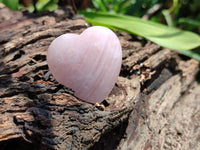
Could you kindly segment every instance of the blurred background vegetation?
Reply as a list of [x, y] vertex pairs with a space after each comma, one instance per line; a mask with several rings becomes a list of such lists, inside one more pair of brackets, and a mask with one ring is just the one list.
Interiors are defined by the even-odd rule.
[[[59, 6], [70, 5], [76, 10], [84, 9], [88, 12], [101, 12], [110, 14], [121, 15], [127, 15], [136, 17], [140, 18], [144, 20], [148, 20], [159, 23], [164, 24], [170, 27], [175, 27], [184, 30], [191, 31], [199, 35], [200, 31], [200, 0], [141, 0], [0, 0], [0, 3], [4, 4], [9, 8], [13, 10], [26, 10], [32, 13], [36, 13], [42, 11], [52, 11], [58, 8]], [[198, 46], [195, 50], [191, 51], [179, 51], [184, 55], [192, 57], [200, 61], [200, 51]]]
[[200, 0], [143, 0], [0, 0], [0, 3], [4, 3], [8, 7], [13, 10], [27, 9], [30, 12], [38, 12], [47, 10], [52, 11], [58, 8], [59, 5], [64, 5], [68, 4], [73, 5], [80, 9], [85, 9], [88, 11], [105, 12], [115, 14], [122, 14], [139, 17], [145, 19], [165, 24], [169, 26], [172, 26], [191, 31], [198, 33], [200, 33]]
[[146, 0], [92, 0], [93, 7], [92, 9], [96, 11], [113, 13], [118, 14], [123, 14], [140, 17], [141, 18], [150, 20], [166, 24], [169, 26], [173, 26], [178, 27], [182, 29], [189, 30], [198, 33], [200, 33], [200, 0]]

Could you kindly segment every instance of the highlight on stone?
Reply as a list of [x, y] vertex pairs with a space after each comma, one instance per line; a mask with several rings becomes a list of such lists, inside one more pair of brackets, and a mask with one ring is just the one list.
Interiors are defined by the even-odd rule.
[[48, 65], [50, 70], [52, 74], [59, 83], [64, 85], [70, 88], [75, 92], [75, 96], [85, 101], [92, 103], [99, 103], [103, 101], [109, 94], [114, 86], [120, 71], [122, 60], [122, 51], [120, 42], [118, 38], [113, 31], [105, 27], [99, 26], [94, 26], [88, 28], [83, 32], [79, 35], [71, 33], [64, 34], [56, 38], [51, 44], [48, 49], [47, 58]]

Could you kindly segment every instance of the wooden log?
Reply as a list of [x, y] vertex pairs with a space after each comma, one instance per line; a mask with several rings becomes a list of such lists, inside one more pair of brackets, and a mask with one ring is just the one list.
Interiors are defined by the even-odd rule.
[[72, 19], [73, 13], [69, 8], [59, 9], [49, 14], [45, 13], [36, 15], [31, 15], [24, 12], [13, 12], [1, 5], [0, 10], [0, 56], [1, 60], [0, 65], [0, 146], [2, 150], [13, 149], [52, 149], [56, 150], [101, 149], [147, 149], [200, 149], [200, 125], [199, 121], [200, 113], [200, 88], [195, 79], [197, 73], [199, 69], [199, 63], [194, 60], [181, 60], [176, 52], [161, 47], [148, 41], [142, 41], [136, 37], [134, 39], [126, 33], [118, 34], [123, 50], [123, 62], [120, 75], [116, 84], [109, 96], [102, 103], [105, 108], [84, 102], [75, 97], [70, 89], [57, 83], [49, 71], [46, 59], [46, 55], [47, 49], [51, 41], [61, 34], [72, 32], [79, 34], [89, 26], [84, 20], [77, 16]]

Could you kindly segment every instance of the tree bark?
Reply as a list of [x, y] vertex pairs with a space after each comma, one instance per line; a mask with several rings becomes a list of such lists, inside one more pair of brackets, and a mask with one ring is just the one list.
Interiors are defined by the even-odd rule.
[[166, 150], [171, 149], [200, 149], [200, 87], [196, 81], [199, 76], [197, 73], [199, 69], [199, 63], [193, 59], [181, 60], [178, 54], [174, 51], [164, 48], [138, 37], [132, 37], [125, 33], [117, 34], [123, 47], [123, 62], [119, 78], [109, 97], [102, 102], [105, 108], [84, 102], [73, 96], [73, 92], [68, 88], [57, 83], [49, 71], [46, 59], [47, 48], [53, 39], [62, 34], [67, 33], [75, 33], [79, 34], [89, 26], [81, 17], [76, 15], [68, 8], [55, 10], [55, 12], [33, 15], [23, 12], [13, 12], [1, 5], [0, 10], [0, 56], [1, 60], [0, 65], [0, 146], [2, 150], [13, 149], [33, 149], [76, 150], [81, 149], [110, 150], [115, 149], [132, 150], [162, 149]]

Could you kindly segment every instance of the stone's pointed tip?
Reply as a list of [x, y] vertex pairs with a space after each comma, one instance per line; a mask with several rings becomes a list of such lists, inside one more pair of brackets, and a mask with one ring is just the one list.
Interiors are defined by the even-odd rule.
[[87, 29], [79, 35], [69, 33], [60, 36], [54, 40], [51, 44], [48, 49], [47, 58], [49, 68], [56, 80], [60, 83], [74, 90], [76, 96], [85, 101], [92, 103], [99, 103], [103, 101], [108, 95], [111, 91], [116, 81], [120, 71], [122, 59], [122, 53], [121, 46], [119, 40], [113, 31], [105, 27], [98, 26], [94, 26]]

